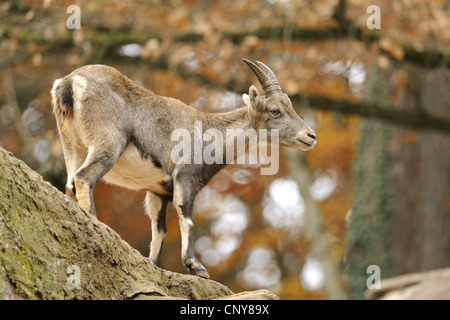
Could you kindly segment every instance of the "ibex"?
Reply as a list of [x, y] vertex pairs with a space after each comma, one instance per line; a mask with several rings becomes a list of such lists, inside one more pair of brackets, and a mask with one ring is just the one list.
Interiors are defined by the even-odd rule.
[[209, 278], [208, 272], [195, 256], [194, 247], [193, 205], [196, 194], [227, 162], [209, 163], [176, 164], [171, 158], [171, 150], [176, 142], [172, 141], [171, 134], [175, 129], [184, 128], [192, 133], [194, 121], [201, 121], [203, 130], [214, 128], [222, 132], [230, 128], [278, 130], [280, 146], [310, 150], [316, 143], [316, 135], [305, 122], [296, 114], [288, 97], [282, 90], [274, 73], [264, 64], [243, 59], [255, 74], [264, 91], [264, 96], [259, 94], [255, 86], [251, 86], [248, 94], [243, 95], [245, 107], [222, 113], [206, 113], [195, 109], [176, 99], [160, 96], [134, 82], [114, 68], [103, 65], [90, 65], [81, 67], [63, 78], [56, 80], [51, 91], [53, 109], [61, 139], [67, 172], [66, 194], [77, 200], [81, 208], [96, 216], [93, 198], [93, 187], [101, 177], [109, 183], [135, 190], [146, 190], [145, 210], [151, 220], [152, 236], [149, 259], [161, 268], [160, 256], [166, 231], [165, 215], [168, 202], [172, 201], [177, 212], [181, 232], [182, 260], [190, 273], [202, 277]]

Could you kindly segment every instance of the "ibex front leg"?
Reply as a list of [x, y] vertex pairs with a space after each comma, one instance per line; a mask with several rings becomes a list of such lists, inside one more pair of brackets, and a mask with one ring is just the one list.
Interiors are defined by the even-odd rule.
[[173, 201], [178, 215], [181, 234], [182, 254], [182, 259], [184, 264], [188, 269], [191, 274], [206, 278], [210, 277], [206, 269], [195, 256], [194, 249], [194, 234], [193, 211], [193, 205], [196, 192], [196, 185], [190, 181], [189, 177], [185, 177], [185, 178], [177, 176], [174, 182], [174, 194]]

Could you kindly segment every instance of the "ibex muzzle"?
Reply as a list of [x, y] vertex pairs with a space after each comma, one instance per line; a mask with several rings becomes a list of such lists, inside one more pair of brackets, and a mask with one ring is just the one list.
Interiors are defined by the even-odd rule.
[[[150, 247], [150, 260], [161, 267], [160, 255], [166, 231], [165, 213], [168, 202], [172, 201], [178, 214], [182, 244], [182, 261], [192, 274], [208, 278], [210, 274], [194, 255], [194, 237], [193, 206], [196, 193], [228, 162], [205, 162], [175, 163], [170, 156], [177, 143], [171, 140], [171, 135], [175, 130], [184, 129], [194, 137], [195, 126], [204, 132], [213, 129], [224, 134], [229, 130], [243, 131], [263, 129], [278, 130], [279, 145], [306, 150], [311, 149], [316, 142], [315, 134], [295, 112], [287, 95], [283, 93], [273, 72], [261, 62], [254, 63], [244, 60], [255, 73], [263, 88], [265, 96], [260, 96], [255, 87], [251, 86], [248, 95], [244, 95], [245, 107], [224, 113], [204, 113], [188, 106], [178, 100], [157, 95], [137, 84], [112, 67], [101, 65], [91, 65], [82, 67], [61, 79], [55, 81], [52, 91], [52, 103], [62, 143], [68, 176], [66, 187], [66, 194], [76, 199], [81, 207], [95, 215], [93, 189], [98, 180], [102, 178], [107, 182], [131, 189], [146, 190], [145, 209], [152, 221], [152, 239]], [[221, 141], [225, 150], [227, 141]]]

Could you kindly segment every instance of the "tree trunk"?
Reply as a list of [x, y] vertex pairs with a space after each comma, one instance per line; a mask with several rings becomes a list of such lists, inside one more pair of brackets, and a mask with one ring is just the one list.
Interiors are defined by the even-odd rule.
[[310, 174], [303, 156], [296, 150], [285, 149], [285, 153], [287, 157], [289, 170], [291, 175], [296, 182], [305, 204], [305, 208], [304, 212], [305, 218], [305, 234], [308, 240], [313, 256], [319, 260], [324, 274], [324, 291], [328, 299], [341, 299], [345, 297], [341, 282], [341, 278], [338, 263], [332, 259], [330, 248], [330, 240], [324, 226], [323, 215], [316, 200], [313, 199], [309, 191], [309, 187], [311, 180]]
[[[357, 159], [354, 170], [355, 178], [355, 200], [348, 233], [348, 244], [346, 261], [349, 281], [349, 294], [353, 297], [361, 297], [367, 288], [366, 282], [370, 274], [366, 273], [370, 265], [380, 266], [381, 277], [385, 278], [412, 272], [418, 272], [450, 266], [450, 165], [450, 135], [441, 132], [425, 131], [413, 131], [407, 128], [378, 121], [365, 120], [362, 126]], [[374, 68], [369, 83], [367, 98], [381, 104], [394, 100], [397, 110], [412, 112], [421, 112], [449, 119], [450, 97], [448, 89], [450, 85], [450, 72], [447, 68], [428, 69], [391, 61], [391, 66], [385, 70]]]
[[278, 299], [269, 290], [261, 290], [234, 295], [232, 291], [220, 283], [194, 276], [175, 273], [158, 268], [136, 250], [132, 248], [113, 230], [89, 214], [80, 209], [76, 202], [64, 195], [10, 153], [0, 147], [0, 298], [7, 299], [136, 299], [148, 298], [161, 299]]

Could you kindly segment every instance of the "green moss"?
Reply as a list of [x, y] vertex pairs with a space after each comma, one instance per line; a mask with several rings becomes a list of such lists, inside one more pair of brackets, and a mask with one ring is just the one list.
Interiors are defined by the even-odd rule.
[[362, 122], [357, 159], [354, 166], [355, 195], [352, 215], [347, 237], [348, 291], [351, 298], [362, 298], [367, 288], [366, 282], [369, 275], [366, 272], [369, 265], [378, 265], [381, 270], [381, 278], [392, 276], [391, 243], [391, 223], [393, 211], [392, 206], [392, 191], [390, 185], [390, 166], [391, 162], [389, 149], [390, 133], [390, 127], [382, 122], [373, 123], [366, 120]]

